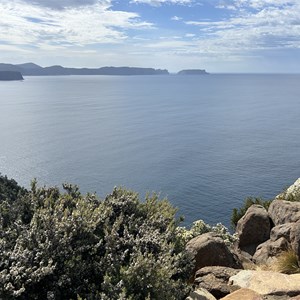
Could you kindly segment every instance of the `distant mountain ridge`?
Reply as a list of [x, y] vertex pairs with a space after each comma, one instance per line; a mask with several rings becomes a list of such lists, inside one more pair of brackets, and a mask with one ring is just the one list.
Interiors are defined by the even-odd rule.
[[[30, 62], [28, 63], [18, 64], [14, 64], [0, 63], [0, 71], [9, 71], [20, 72], [24, 76], [47, 76], [70, 75], [127, 75], [169, 75], [170, 73], [165, 69], [144, 68], [138, 67], [117, 67], [109, 66], [97, 68], [68, 68], [58, 65], [51, 66], [47, 67], [42, 67], [34, 63]], [[192, 69], [188, 70], [183, 70], [178, 72], [177, 75], [203, 75], [208, 74], [205, 70], [199, 69]]]
[[34, 76], [69, 75], [167, 75], [169, 74], [168, 70], [157, 69], [151, 68], [127, 67], [112, 67], [90, 68], [66, 68], [58, 65], [47, 67], [42, 67], [33, 63], [28, 63], [13, 65], [15, 64], [10, 64], [0, 63], [0, 71], [11, 71], [20, 72], [24, 76]]

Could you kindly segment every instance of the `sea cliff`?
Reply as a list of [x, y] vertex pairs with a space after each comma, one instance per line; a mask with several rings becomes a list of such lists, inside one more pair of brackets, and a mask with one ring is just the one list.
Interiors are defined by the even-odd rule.
[[21, 73], [16, 71], [0, 71], [0, 81], [10, 81], [19, 80], [23, 80], [23, 77]]

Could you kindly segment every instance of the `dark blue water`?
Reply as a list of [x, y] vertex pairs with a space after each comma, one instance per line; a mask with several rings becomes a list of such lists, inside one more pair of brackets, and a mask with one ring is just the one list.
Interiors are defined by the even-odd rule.
[[147, 191], [158, 191], [180, 209], [178, 213], [185, 216], [187, 224], [200, 218], [210, 223], [222, 222], [229, 226], [232, 207], [240, 206], [246, 196], [257, 196], [272, 198], [288, 185], [292, 184], [300, 175], [300, 75], [210, 75], [206, 76], [174, 76], [116, 77], [94, 76], [46, 77], [27, 77], [24, 82], [0, 82], [0, 172], [14, 178], [22, 185], [28, 186], [32, 178], [36, 177], [40, 184], [59, 185], [63, 182], [77, 183], [83, 192], [95, 192], [102, 198], [115, 187], [121, 185], [139, 192], [143, 198]]

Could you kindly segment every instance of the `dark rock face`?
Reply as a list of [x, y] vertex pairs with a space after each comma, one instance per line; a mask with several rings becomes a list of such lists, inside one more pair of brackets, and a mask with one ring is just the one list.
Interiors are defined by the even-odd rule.
[[210, 267], [205, 267], [197, 271], [196, 274], [195, 284], [199, 287], [207, 290], [214, 296], [218, 299], [227, 295], [232, 292], [232, 287], [228, 285], [229, 279], [232, 276], [238, 274], [240, 270], [227, 267], [212, 266]]
[[19, 80], [23, 80], [23, 77], [21, 73], [16, 71], [0, 71], [0, 80], [3, 81], [8, 81]]
[[270, 205], [270, 206], [268, 210], [269, 215], [275, 225], [275, 226], [284, 224], [288, 223], [292, 223], [300, 221], [300, 203], [298, 202], [294, 202], [282, 200], [274, 200]]
[[247, 211], [246, 213], [238, 222], [236, 230], [239, 238], [239, 243], [238, 245], [240, 249], [253, 255], [255, 251], [257, 246], [262, 243], [269, 239], [270, 235], [271, 226], [270, 221], [268, 214], [266, 210], [263, 206], [259, 205], [252, 205]]
[[239, 269], [243, 268], [242, 267], [241, 263], [238, 261], [237, 256], [232, 253], [221, 238], [217, 234], [209, 232], [194, 238], [187, 243], [186, 249], [194, 256], [195, 260], [195, 265], [194, 272], [206, 266], [224, 266]]

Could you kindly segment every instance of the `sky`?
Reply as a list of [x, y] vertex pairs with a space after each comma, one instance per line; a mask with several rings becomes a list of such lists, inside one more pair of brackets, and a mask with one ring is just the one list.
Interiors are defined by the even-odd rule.
[[300, 0], [0, 0], [0, 62], [11, 63], [33, 62], [42, 66], [59, 65], [71, 67], [134, 66], [167, 69], [171, 72], [176, 72], [182, 69], [204, 69], [213, 73], [300, 73]]

